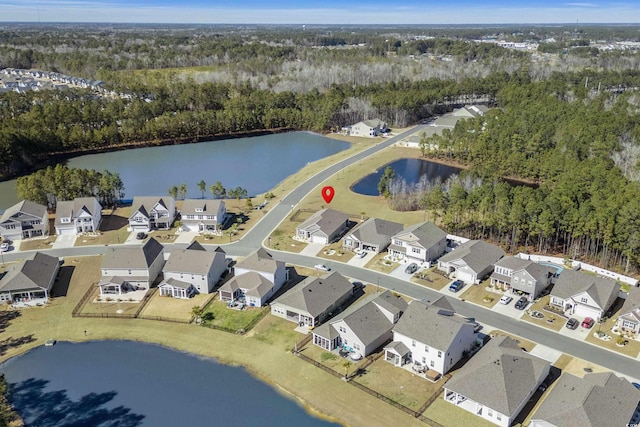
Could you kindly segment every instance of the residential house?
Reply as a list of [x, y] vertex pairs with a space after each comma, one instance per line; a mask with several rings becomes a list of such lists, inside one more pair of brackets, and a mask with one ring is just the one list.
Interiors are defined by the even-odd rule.
[[363, 250], [372, 251], [375, 253], [379, 253], [384, 250], [389, 246], [392, 237], [403, 229], [403, 224], [376, 218], [369, 218], [351, 231], [343, 239], [343, 248], [350, 250]]
[[316, 243], [328, 244], [339, 239], [348, 229], [350, 225], [349, 218], [347, 214], [331, 209], [325, 208], [315, 213], [309, 218], [296, 228], [296, 237], [300, 240]]
[[506, 336], [497, 336], [484, 345], [444, 386], [444, 400], [475, 415], [502, 427], [509, 427], [548, 375], [551, 367], [547, 361], [523, 351], [515, 340]]
[[451, 276], [470, 284], [478, 284], [493, 271], [494, 264], [504, 256], [505, 252], [497, 246], [478, 240], [469, 240], [447, 254], [441, 257], [438, 261], [438, 269]]
[[628, 381], [610, 372], [588, 373], [582, 378], [566, 373], [561, 376], [533, 415], [528, 427], [572, 427], [576, 426], [585, 427], [624, 426], [637, 425], [640, 415], [638, 409], [638, 403], [640, 399], [640, 392]]
[[136, 290], [148, 290], [157, 278], [164, 264], [164, 247], [152, 237], [143, 245], [125, 245], [108, 248], [103, 260], [101, 268], [102, 278], [98, 284], [101, 295], [112, 296], [120, 296]]
[[632, 335], [636, 337], [640, 334], [640, 287], [632, 287], [629, 291], [616, 322], [616, 327], [623, 333]]
[[404, 230], [399, 232], [392, 236], [390, 245], [388, 251], [391, 256], [402, 261], [422, 263], [431, 262], [438, 258], [445, 253], [447, 242], [447, 234], [432, 222], [425, 222], [413, 225]]
[[315, 327], [329, 318], [347, 301], [353, 296], [354, 286], [344, 277], [335, 271], [320, 277], [308, 277], [271, 303], [271, 314], [293, 322], [311, 327]]
[[393, 342], [385, 348], [385, 360], [397, 366], [401, 367], [407, 364], [413, 364], [412, 369], [418, 372], [433, 371], [441, 375], [446, 374], [463, 357], [464, 353], [473, 347], [476, 339], [475, 325], [466, 318], [456, 314], [447, 298], [443, 296], [431, 304], [416, 300], [412, 301], [402, 318], [398, 322], [393, 329]]
[[30, 238], [38, 236], [44, 236], [48, 235], [49, 229], [49, 224], [47, 207], [27, 200], [22, 201], [10, 207], [5, 211], [0, 219], [0, 235], [3, 240], [18, 240]]
[[58, 274], [60, 263], [58, 258], [40, 252], [36, 252], [22, 261], [8, 266], [5, 272], [0, 275], [0, 302], [30, 305], [42, 304], [47, 302]]
[[168, 195], [163, 197], [134, 197], [131, 210], [132, 214], [129, 218], [129, 223], [132, 231], [147, 232], [157, 229], [169, 229], [173, 223], [176, 212], [174, 199]]
[[329, 352], [337, 348], [363, 357], [367, 356], [385, 343], [391, 340], [392, 335], [391, 330], [407, 308], [407, 301], [387, 290], [380, 294], [376, 293], [370, 295], [358, 304], [348, 309], [335, 318], [313, 330], [313, 343]]
[[71, 201], [58, 201], [56, 208], [55, 227], [57, 235], [70, 234], [76, 235], [80, 233], [91, 232], [97, 231], [102, 217], [102, 207], [95, 197], [84, 197], [82, 198], [77, 198]]
[[553, 267], [543, 265], [518, 257], [508, 256], [501, 259], [495, 263], [493, 272], [490, 277], [492, 286], [506, 291], [519, 292], [526, 294], [531, 302], [538, 297], [542, 291], [550, 285], [556, 271]]
[[348, 129], [350, 136], [371, 137], [376, 137], [383, 133], [387, 131], [387, 124], [380, 120], [381, 119], [375, 119], [365, 120], [352, 125]]
[[163, 269], [163, 281], [159, 286], [160, 295], [168, 295], [178, 298], [189, 298], [197, 293], [210, 294], [227, 270], [227, 263], [224, 251], [207, 251], [198, 242], [194, 242], [185, 249], [172, 251]]
[[288, 279], [288, 274], [286, 270], [284, 262], [275, 260], [265, 249], [260, 248], [234, 266], [235, 274], [233, 278], [221, 286], [219, 292], [220, 300], [231, 302], [240, 300], [250, 306], [263, 306], [282, 286]]
[[471, 106], [465, 106], [454, 110], [452, 114], [453, 116], [467, 118], [475, 118], [484, 116], [489, 109], [487, 106], [481, 105], [473, 105]]
[[218, 232], [224, 224], [226, 216], [226, 208], [223, 200], [188, 199], [183, 202], [181, 212], [181, 227], [189, 231], [204, 233], [205, 232]]
[[620, 286], [616, 281], [612, 279], [571, 270], [564, 269], [558, 278], [550, 294], [550, 304], [561, 308], [567, 315], [581, 317], [591, 317], [597, 322], [610, 308], [618, 296], [620, 290]]

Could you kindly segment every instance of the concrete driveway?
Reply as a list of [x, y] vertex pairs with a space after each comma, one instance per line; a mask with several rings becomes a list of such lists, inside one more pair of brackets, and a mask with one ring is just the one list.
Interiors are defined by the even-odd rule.
[[[403, 280], [411, 282], [410, 281], [410, 280], [414, 273], [412, 274], [405, 273], [405, 270], [409, 264], [401, 264], [390, 273], [389, 274], [390, 276]], [[416, 273], [421, 270], [419, 268], [416, 272]]]
[[70, 235], [58, 235], [55, 242], [53, 243], [52, 248], [53, 249], [60, 249], [74, 247], [77, 236], [74, 234]]
[[376, 254], [372, 251], [366, 251], [365, 254], [367, 255], [362, 258], [361, 258], [356, 255], [355, 255], [346, 263], [353, 266], [354, 266], [363, 268], [370, 260], [374, 258]]
[[[573, 330], [567, 329], [563, 323], [563, 327], [560, 329], [559, 333], [564, 336], [570, 337], [577, 340], [583, 341], [588, 335], [588, 334], [593, 332], [593, 328], [589, 329], [586, 329], [580, 326], [579, 325], [577, 329]], [[582, 322], [582, 318], [578, 318], [579, 322]], [[566, 320], [564, 323], [566, 324]]]
[[306, 256], [316, 256], [318, 252], [323, 249], [325, 245], [321, 243], [308, 243], [306, 247], [299, 253]]
[[515, 308], [515, 302], [518, 300], [515, 297], [509, 304], [505, 305], [498, 302], [492, 307], [492, 311], [506, 315], [513, 318], [518, 319], [522, 318], [525, 314], [527, 310], [519, 310]]
[[559, 351], [549, 347], [539, 344], [537, 344], [530, 352], [530, 354], [534, 355], [548, 361], [548, 362], [552, 364], [556, 362], [556, 361], [563, 353]]

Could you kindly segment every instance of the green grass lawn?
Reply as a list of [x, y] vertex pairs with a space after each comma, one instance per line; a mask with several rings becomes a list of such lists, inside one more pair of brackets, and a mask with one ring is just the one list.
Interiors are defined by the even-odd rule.
[[255, 319], [264, 315], [264, 312], [270, 309], [267, 307], [248, 307], [243, 310], [237, 310], [228, 308], [226, 303], [220, 301], [216, 298], [205, 307], [205, 312], [213, 313], [214, 319], [209, 323], [213, 325], [231, 330], [246, 330]]
[[443, 398], [439, 398], [434, 401], [424, 413], [424, 415], [433, 420], [446, 427], [470, 426], [477, 427], [490, 427], [496, 425], [450, 403], [446, 402]]

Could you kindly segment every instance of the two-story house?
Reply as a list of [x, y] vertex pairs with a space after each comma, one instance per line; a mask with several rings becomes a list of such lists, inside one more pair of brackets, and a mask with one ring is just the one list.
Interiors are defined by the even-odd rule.
[[181, 226], [189, 231], [204, 233], [209, 232], [218, 232], [224, 224], [226, 216], [226, 208], [223, 200], [188, 199], [183, 202], [182, 208], [180, 212], [181, 216]]
[[620, 289], [620, 285], [613, 279], [587, 274], [572, 270], [564, 269], [558, 278], [550, 294], [550, 304], [561, 308], [568, 316], [589, 317], [593, 319], [597, 322], [610, 308], [618, 296]]
[[329, 244], [339, 239], [348, 229], [350, 225], [349, 218], [347, 214], [331, 209], [325, 208], [315, 213], [296, 228], [296, 237], [300, 240], [315, 243]]
[[0, 219], [0, 235], [3, 240], [18, 240], [48, 235], [49, 229], [49, 224], [47, 207], [27, 200], [22, 201], [10, 207], [5, 211]]
[[385, 348], [385, 360], [397, 366], [401, 367], [407, 364], [413, 364], [412, 369], [418, 372], [434, 371], [441, 375], [445, 374], [462, 358], [465, 351], [470, 350], [476, 341], [475, 325], [465, 318], [456, 314], [447, 298], [443, 296], [431, 304], [416, 300], [412, 301], [402, 318], [398, 322], [393, 329], [393, 342]]
[[519, 257], [508, 256], [501, 259], [495, 263], [493, 272], [490, 277], [492, 286], [507, 291], [518, 291], [527, 295], [531, 302], [540, 295], [540, 293], [550, 285], [556, 271], [556, 269], [551, 267], [539, 264]]
[[362, 121], [352, 125], [348, 127], [348, 131], [351, 136], [370, 137], [376, 137], [383, 133], [387, 131], [387, 124], [379, 119], [376, 118]]
[[451, 276], [470, 284], [477, 284], [492, 272], [495, 264], [506, 254], [500, 247], [478, 240], [469, 240], [442, 257], [438, 261], [438, 270], [442, 271]]
[[95, 197], [85, 197], [81, 198], [77, 198], [71, 201], [58, 201], [56, 206], [55, 229], [57, 235], [76, 234], [97, 231], [102, 217], [102, 207]]
[[404, 230], [399, 232], [392, 236], [388, 251], [391, 256], [401, 261], [424, 263], [433, 261], [445, 253], [447, 242], [447, 234], [432, 222], [424, 222], [410, 226]]
[[387, 248], [391, 241], [391, 237], [395, 235], [403, 229], [403, 224], [376, 218], [369, 218], [344, 236], [342, 243], [343, 248], [350, 250], [363, 250], [372, 251], [375, 253], [379, 253]]
[[372, 294], [356, 305], [346, 310], [337, 317], [313, 330], [313, 343], [318, 346], [328, 351], [340, 348], [350, 353], [357, 355], [356, 359], [367, 356], [393, 337], [391, 330], [407, 308], [407, 304], [405, 300], [387, 290], [380, 294]]
[[131, 210], [132, 213], [129, 218], [129, 224], [132, 231], [143, 232], [159, 229], [169, 229], [173, 223], [176, 215], [175, 202], [173, 197], [167, 196], [162, 197], [134, 197]]
[[163, 269], [163, 282], [158, 286], [160, 295], [168, 295], [177, 298], [189, 298], [198, 293], [208, 294], [212, 292], [215, 286], [227, 270], [227, 263], [224, 251], [207, 251], [199, 242], [194, 242], [185, 249], [181, 250], [173, 249]]
[[631, 287], [628, 293], [624, 303], [620, 311], [616, 323], [616, 327], [623, 333], [632, 335], [636, 337], [640, 334], [640, 287]]

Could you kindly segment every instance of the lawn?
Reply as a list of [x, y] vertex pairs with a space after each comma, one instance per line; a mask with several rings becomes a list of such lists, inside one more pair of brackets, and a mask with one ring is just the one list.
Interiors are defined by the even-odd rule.
[[467, 289], [462, 292], [461, 300], [469, 301], [482, 306], [486, 308], [491, 308], [498, 303], [502, 295], [491, 291], [486, 288], [487, 282], [482, 282], [481, 284], [475, 285], [464, 285]]
[[127, 230], [131, 207], [126, 206], [119, 207], [114, 210], [105, 208], [102, 212], [102, 219], [99, 228], [101, 234], [97, 236], [80, 236], [76, 239], [75, 246], [100, 245], [104, 245], [124, 243], [130, 233]]
[[296, 233], [296, 228], [312, 215], [315, 212], [304, 210], [297, 210], [287, 218], [285, 218], [271, 234], [267, 240], [268, 246], [269, 246], [275, 249], [298, 253], [302, 251], [307, 245], [307, 243], [293, 239]]
[[495, 427], [495, 424], [481, 418], [444, 400], [444, 398], [440, 397], [433, 402], [424, 413], [425, 416], [446, 427], [470, 426], [477, 427]]
[[360, 361], [354, 361], [350, 359], [339, 356], [336, 351], [329, 352], [309, 342], [303, 349], [299, 349], [300, 352], [306, 356], [326, 366], [339, 373], [344, 374], [345, 370], [344, 363], [349, 361], [348, 374], [351, 375], [359, 369], [366, 360], [364, 358]]
[[346, 263], [356, 254], [350, 250], [346, 250], [342, 248], [342, 242], [340, 241], [324, 247], [324, 249], [317, 253], [317, 257], [332, 260]]
[[183, 320], [190, 320], [192, 316], [191, 311], [194, 306], [202, 307], [208, 299], [213, 296], [209, 294], [199, 294], [189, 299], [180, 299], [167, 296], [162, 296], [157, 291], [151, 298], [140, 313], [141, 316], [158, 316]]
[[438, 291], [442, 290], [451, 280], [444, 276], [436, 272], [436, 267], [432, 267], [432, 268], [422, 271], [413, 275], [411, 279], [412, 282]]
[[[616, 316], [611, 317], [613, 318], [608, 319], [601, 325], [597, 323], [590, 330], [585, 341], [616, 352], [635, 358], [640, 354], [640, 342], [632, 339], [627, 339], [627, 344], [622, 347], [617, 345], [617, 341], [620, 336], [612, 331], [612, 329], [616, 322]], [[605, 341], [593, 335], [599, 330], [612, 337], [609, 341]]]
[[526, 340], [518, 336], [511, 334], [505, 332], [500, 330], [493, 330], [488, 333], [492, 336], [506, 336], [510, 337], [516, 341], [520, 347], [526, 349], [528, 353], [535, 347], [536, 343]]
[[242, 310], [231, 309], [227, 307], [227, 304], [218, 300], [217, 296], [204, 309], [205, 313], [212, 313], [214, 318], [209, 324], [230, 330], [237, 331], [248, 329], [251, 324], [256, 319], [264, 315], [264, 311], [269, 311], [269, 307], [247, 307]]
[[391, 273], [393, 270], [399, 266], [399, 264], [383, 259], [387, 252], [383, 252], [374, 256], [372, 260], [371, 260], [366, 264], [365, 268], [387, 274]]
[[[25, 240], [21, 241], [19, 249], [21, 251], [26, 251], [47, 249], [51, 249], [53, 244], [56, 240], [56, 236], [54, 235], [52, 236], [42, 237], [38, 237]], [[18, 250], [18, 248], [15, 249]]]
[[[566, 319], [556, 314], [543, 310], [544, 306], [549, 304], [550, 296], [548, 295], [541, 298], [527, 309], [527, 313], [520, 318], [522, 320], [556, 331], [558, 331], [562, 329], [566, 323]], [[537, 311], [543, 314], [544, 318], [534, 318], [529, 314], [534, 311]]]

